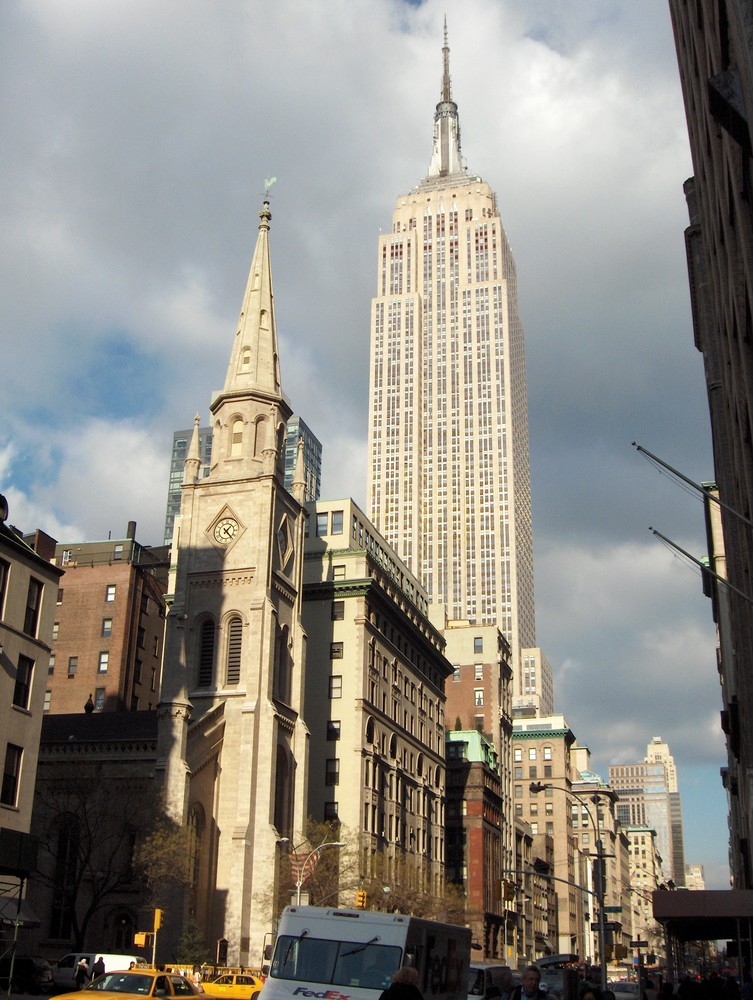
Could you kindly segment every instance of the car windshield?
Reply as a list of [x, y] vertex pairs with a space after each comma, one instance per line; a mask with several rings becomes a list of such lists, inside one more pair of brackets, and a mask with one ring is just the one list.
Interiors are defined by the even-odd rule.
[[393, 972], [400, 966], [401, 950], [398, 946], [379, 945], [369, 942], [347, 942], [303, 936], [299, 937], [282, 936], [278, 939], [269, 975], [275, 978], [335, 985], [356, 986], [382, 990], [389, 986]]
[[131, 972], [119, 972], [104, 975], [95, 980], [87, 989], [94, 990], [136, 994], [149, 995], [154, 981], [154, 977]]

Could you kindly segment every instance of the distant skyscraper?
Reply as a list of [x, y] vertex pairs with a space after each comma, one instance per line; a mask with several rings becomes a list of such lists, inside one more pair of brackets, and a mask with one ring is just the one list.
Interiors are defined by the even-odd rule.
[[[185, 461], [193, 432], [193, 428], [173, 432], [173, 444], [171, 458], [164, 535], [164, 544], [170, 544], [172, 540], [175, 517], [180, 514], [181, 504], [181, 488], [183, 480]], [[208, 475], [211, 460], [212, 432], [211, 427], [201, 427], [199, 430], [200, 478], [204, 478]]]
[[441, 96], [435, 115], [433, 151], [427, 176], [408, 194], [398, 197], [391, 231], [379, 237], [378, 288], [372, 305], [371, 334], [368, 504], [371, 519], [424, 584], [433, 603], [445, 605], [447, 619], [497, 625], [511, 645], [518, 694], [521, 648], [535, 647], [535, 623], [527, 401], [523, 329], [518, 313], [515, 265], [491, 186], [462, 166], [458, 109], [451, 96], [447, 35], [445, 31]]
[[683, 886], [685, 882], [685, 866], [681, 798], [678, 790], [676, 766], [667, 744], [656, 736], [648, 746], [644, 761], [621, 765], [613, 765], [609, 767], [610, 783], [618, 795], [617, 816], [624, 827], [647, 826], [656, 830], [656, 839], [665, 878], [673, 880], [676, 885]]
[[286, 489], [291, 490], [295, 474], [299, 440], [303, 441], [304, 451], [303, 455], [305, 484], [306, 484], [305, 499], [309, 502], [319, 499], [321, 484], [321, 464], [322, 446], [320, 442], [307, 425], [299, 416], [294, 415], [287, 421], [287, 427], [285, 451], [285, 477], [284, 481]]
[[[300, 417], [293, 415], [287, 423], [285, 455], [285, 488], [291, 490], [296, 464], [298, 439], [302, 439], [304, 443], [304, 473], [306, 481], [306, 501], [317, 500], [320, 495], [322, 446], [318, 439]], [[180, 514], [182, 485], [185, 461], [193, 432], [192, 428], [174, 432], [163, 543], [169, 544], [172, 540], [175, 517]], [[199, 427], [200, 478], [208, 477], [211, 463], [212, 427]]]

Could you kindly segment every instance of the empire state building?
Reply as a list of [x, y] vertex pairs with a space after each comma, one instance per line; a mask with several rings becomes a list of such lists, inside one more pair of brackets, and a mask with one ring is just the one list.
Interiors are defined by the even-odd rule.
[[519, 318], [515, 264], [490, 185], [462, 165], [458, 108], [451, 95], [447, 33], [445, 26], [441, 96], [435, 112], [433, 150], [427, 176], [414, 189], [397, 199], [391, 231], [379, 237], [377, 294], [372, 302], [370, 364], [368, 506], [373, 522], [421, 580], [434, 603], [444, 604], [447, 619], [497, 625], [511, 644], [513, 669], [519, 675], [521, 650], [535, 645], [535, 623], [527, 399], [523, 326]]

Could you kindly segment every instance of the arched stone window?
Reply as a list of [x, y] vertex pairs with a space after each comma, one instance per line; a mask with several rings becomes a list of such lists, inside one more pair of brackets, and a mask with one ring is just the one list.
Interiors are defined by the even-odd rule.
[[375, 729], [375, 725], [373, 717], [369, 716], [366, 723], [365, 732], [365, 739], [368, 744], [374, 744]]
[[240, 417], [233, 420], [231, 427], [230, 452], [230, 458], [238, 458], [242, 457], [243, 438], [243, 421]]
[[230, 686], [239, 684], [241, 673], [242, 639], [243, 622], [239, 616], [235, 615], [229, 619], [227, 627], [227, 638], [225, 684]]
[[253, 429], [253, 445], [252, 452], [254, 456], [260, 456], [265, 445], [266, 424], [266, 420], [264, 416], [260, 415], [255, 418]]
[[115, 913], [112, 919], [113, 930], [112, 931], [112, 946], [114, 952], [127, 953], [133, 949], [133, 939], [136, 929], [136, 925], [133, 913], [123, 910]]
[[57, 843], [56, 847], [52, 907], [50, 921], [50, 934], [57, 938], [69, 938], [72, 933], [72, 909], [71, 900], [75, 898], [75, 886], [78, 874], [78, 852], [80, 836], [80, 822], [72, 813], [61, 817], [57, 825]]
[[251, 358], [251, 351], [250, 347], [244, 347], [241, 353], [239, 371], [240, 372], [247, 372], [250, 370]]
[[276, 628], [275, 643], [275, 666], [274, 689], [275, 696], [284, 703], [289, 704], [291, 699], [292, 687], [292, 661], [289, 646], [289, 629], [287, 625]]
[[275, 786], [274, 815], [274, 824], [280, 836], [291, 836], [292, 826], [292, 771], [289, 750], [283, 745], [278, 744], [276, 755]]
[[199, 893], [201, 872], [201, 851], [205, 822], [204, 810], [200, 804], [196, 803], [190, 808], [187, 825], [188, 843], [188, 873], [190, 882], [189, 913], [193, 918], [196, 914], [197, 902]]
[[199, 638], [197, 664], [197, 687], [212, 687], [214, 676], [215, 632], [215, 622], [210, 618], [205, 618], [199, 625]]

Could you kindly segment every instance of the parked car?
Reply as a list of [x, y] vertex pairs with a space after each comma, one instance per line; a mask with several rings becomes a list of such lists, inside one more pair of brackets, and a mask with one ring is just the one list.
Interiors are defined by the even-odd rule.
[[615, 981], [608, 984], [610, 990], [614, 993], [616, 1000], [638, 1000], [639, 995], [637, 982], [629, 981]]
[[264, 984], [263, 980], [251, 974], [228, 974], [221, 975], [210, 981], [202, 981], [202, 988], [204, 993], [213, 998], [229, 998], [229, 1000], [248, 1000], [258, 994]]
[[513, 973], [510, 967], [497, 962], [485, 961], [479, 961], [471, 959], [469, 970], [468, 985], [468, 1000], [478, 997], [484, 997], [486, 990], [493, 986], [498, 987], [503, 994], [508, 992], [510, 983], [520, 985], [520, 976]]
[[[38, 994], [51, 992], [54, 987], [54, 979], [52, 969], [49, 963], [42, 958], [17, 955], [14, 960], [12, 977], [11, 992], [18, 993], [24, 992]], [[0, 960], [0, 991], [8, 992], [11, 963], [10, 955]]]

